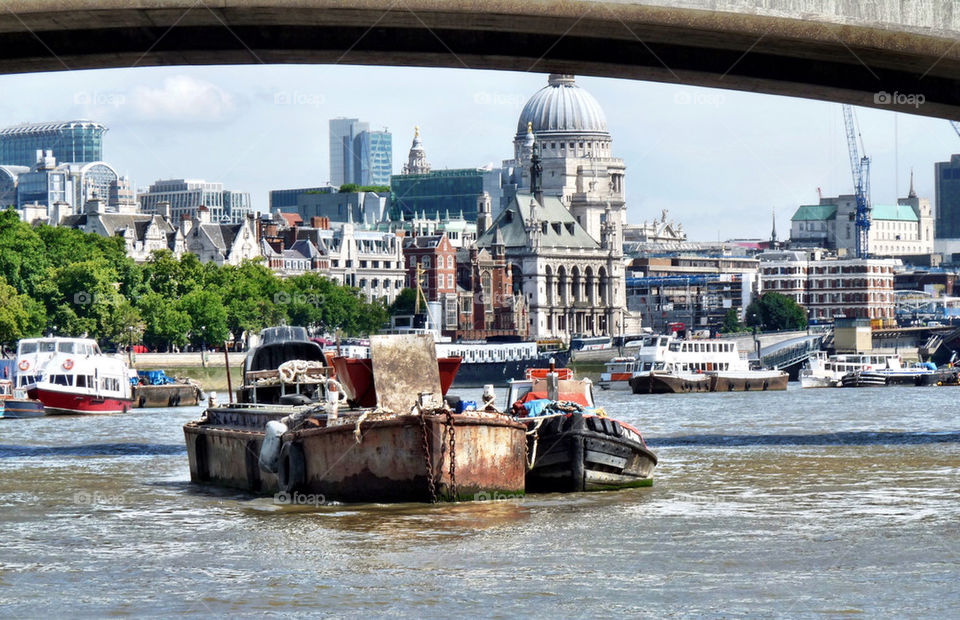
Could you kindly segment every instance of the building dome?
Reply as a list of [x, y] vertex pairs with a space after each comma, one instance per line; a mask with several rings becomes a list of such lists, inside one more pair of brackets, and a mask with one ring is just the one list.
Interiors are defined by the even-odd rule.
[[527, 133], [529, 125], [537, 136], [544, 134], [604, 134], [609, 137], [605, 115], [597, 100], [586, 91], [576, 85], [574, 75], [558, 74], [551, 74], [548, 79], [548, 85], [537, 92], [528, 100], [519, 118], [517, 128], [517, 138], [522, 139]]

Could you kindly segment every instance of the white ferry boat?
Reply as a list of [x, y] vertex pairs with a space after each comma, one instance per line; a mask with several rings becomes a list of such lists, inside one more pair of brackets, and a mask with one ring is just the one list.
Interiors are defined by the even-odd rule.
[[829, 356], [822, 352], [810, 357], [806, 365], [800, 372], [799, 377], [802, 388], [841, 387], [841, 379], [846, 375], [853, 373], [871, 372], [881, 370], [900, 370], [902, 366], [902, 358], [895, 354], [878, 355], [874, 354], [844, 354]]
[[17, 359], [17, 387], [25, 390], [29, 398], [42, 401], [47, 414], [113, 413], [126, 412], [132, 405], [132, 396], [128, 368], [121, 356], [103, 355], [94, 339], [56, 337], [48, 338], [25, 339], [18, 342]]
[[661, 335], [646, 338], [638, 351], [636, 359], [637, 365], [629, 382], [634, 394], [703, 391], [753, 391], [786, 390], [788, 374], [779, 370], [752, 370], [745, 356], [738, 349], [736, 340], [702, 339], [683, 340], [671, 335]]

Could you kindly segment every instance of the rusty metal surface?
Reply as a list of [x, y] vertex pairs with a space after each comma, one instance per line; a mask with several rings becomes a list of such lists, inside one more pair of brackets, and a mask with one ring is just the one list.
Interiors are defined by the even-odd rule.
[[399, 413], [407, 413], [416, 403], [420, 393], [429, 393], [433, 395], [428, 407], [439, 407], [442, 403], [442, 399], [438, 365], [434, 341], [430, 335], [373, 335], [370, 339], [370, 354], [373, 367], [374, 381], [379, 407]]
[[[328, 499], [356, 502], [429, 501], [428, 480], [421, 447], [422, 439], [418, 416], [405, 416], [363, 425], [363, 440], [358, 445], [353, 438], [353, 425], [301, 431], [294, 434], [292, 440], [302, 442], [306, 463], [306, 479], [301, 492], [322, 494]], [[509, 419], [491, 420], [454, 416], [457, 448], [456, 470], [458, 499], [471, 500], [484, 493], [499, 492], [522, 494], [524, 490], [525, 464], [525, 427]], [[442, 416], [428, 416], [429, 447], [440, 499], [451, 499], [447, 455], [444, 449], [444, 425]]]

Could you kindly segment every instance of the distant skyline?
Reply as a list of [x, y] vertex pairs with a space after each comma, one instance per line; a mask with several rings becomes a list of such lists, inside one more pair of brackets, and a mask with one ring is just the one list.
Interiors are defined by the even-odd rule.
[[[362, 118], [374, 130], [387, 128], [393, 133], [393, 171], [399, 173], [417, 125], [432, 169], [493, 166], [511, 157], [518, 116], [527, 99], [546, 84], [546, 74], [450, 69], [310, 65], [271, 65], [118, 69], [1, 76], [0, 127], [27, 122], [91, 119], [107, 124], [103, 157], [142, 190], [160, 178], [199, 178], [222, 183], [229, 189], [250, 192], [254, 208], [267, 210], [269, 190], [322, 185], [329, 180], [328, 120], [337, 117]], [[634, 223], [656, 219], [665, 208], [694, 241], [769, 236], [774, 208], [780, 239], [789, 235], [789, 219], [798, 205], [816, 203], [818, 186], [826, 196], [853, 192], [840, 104], [810, 100], [637, 81], [577, 76], [577, 83], [591, 93], [603, 107], [613, 139], [613, 154], [626, 162], [627, 221]], [[912, 167], [918, 194], [934, 201], [934, 164], [960, 152], [960, 139], [947, 121], [874, 109], [856, 108], [866, 152], [872, 159], [872, 196], [874, 204], [892, 204], [907, 193]]]

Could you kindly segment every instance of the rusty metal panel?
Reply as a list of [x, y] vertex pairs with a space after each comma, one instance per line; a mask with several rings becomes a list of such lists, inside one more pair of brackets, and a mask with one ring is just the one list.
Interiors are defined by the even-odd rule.
[[441, 407], [442, 399], [438, 365], [434, 341], [430, 335], [373, 335], [370, 339], [370, 352], [378, 403], [379, 407], [400, 413], [407, 413], [416, 403], [420, 393], [428, 393], [432, 394], [428, 407]]

